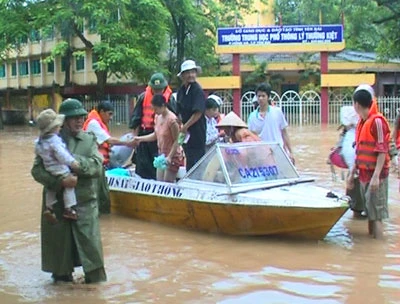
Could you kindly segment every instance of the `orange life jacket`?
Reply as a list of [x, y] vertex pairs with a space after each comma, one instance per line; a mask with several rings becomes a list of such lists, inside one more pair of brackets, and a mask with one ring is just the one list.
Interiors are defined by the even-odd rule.
[[372, 104], [369, 111], [369, 115], [378, 113], [379, 112], [378, 109], [378, 105], [376, 97], [373, 97], [372, 102]]
[[[91, 120], [96, 120], [100, 125], [103, 130], [109, 135], [111, 135], [107, 126], [102, 120], [97, 110], [92, 110], [88, 115], [86, 121], [85, 121], [83, 126], [83, 130], [86, 131]], [[107, 142], [103, 142], [102, 144], [98, 146], [98, 151], [102, 154], [104, 161], [103, 159], [103, 164], [106, 165], [109, 163], [110, 150], [110, 146]]]
[[399, 120], [395, 122], [395, 126], [397, 126], [396, 138], [394, 138], [395, 144], [397, 149], [399, 150], [400, 148], [400, 120]]
[[400, 129], [398, 129], [397, 132], [395, 142], [396, 147], [399, 151], [400, 147]]
[[[145, 91], [144, 98], [142, 106], [142, 112], [141, 127], [144, 129], [154, 129], [154, 111], [152, 107], [151, 103], [153, 96], [153, 94], [150, 86], [147, 86]], [[172, 92], [171, 88], [168, 86], [164, 89], [163, 95], [167, 102], [168, 104]]]
[[[356, 135], [356, 142], [357, 146], [356, 151], [356, 164], [357, 168], [367, 170], [374, 170], [377, 162], [378, 153], [374, 151], [376, 143], [371, 131], [371, 128], [376, 118], [380, 118], [389, 130], [389, 125], [386, 119], [381, 113], [377, 113], [373, 114], [371, 113], [365, 121], [360, 120], [357, 126]], [[389, 152], [385, 157], [385, 162], [383, 168], [389, 168], [390, 160]], [[388, 144], [390, 139], [390, 134], [388, 131], [384, 139]]]

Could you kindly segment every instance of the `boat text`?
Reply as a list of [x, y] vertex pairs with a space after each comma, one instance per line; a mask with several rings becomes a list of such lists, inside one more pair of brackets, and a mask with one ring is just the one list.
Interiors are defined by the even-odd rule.
[[153, 182], [140, 180], [130, 179], [119, 177], [107, 177], [110, 188], [122, 189], [125, 190], [130, 190], [134, 191], [160, 195], [171, 197], [182, 197], [182, 189], [178, 187], [171, 185], [161, 184]]
[[279, 173], [277, 166], [263, 166], [259, 167], [252, 167], [238, 168], [239, 173], [241, 177], [246, 179], [247, 178], [268, 177], [273, 177], [278, 175]]

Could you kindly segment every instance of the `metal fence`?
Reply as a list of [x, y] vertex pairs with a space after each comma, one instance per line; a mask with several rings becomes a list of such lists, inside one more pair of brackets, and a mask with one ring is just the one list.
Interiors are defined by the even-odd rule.
[[[114, 110], [114, 114], [110, 123], [111, 126], [118, 125], [128, 125], [130, 117], [131, 106], [132, 102], [129, 95], [126, 95], [125, 98], [121, 98], [115, 99], [110, 98], [109, 101], [113, 104]], [[84, 102], [83, 100], [83, 105], [88, 112], [93, 109], [98, 105], [100, 101], [98, 100], [85, 100]]]
[[[281, 107], [289, 124], [298, 126], [307, 125], [315, 125], [321, 123], [321, 97], [316, 91], [306, 91], [301, 95], [294, 91], [287, 91], [280, 95], [273, 91], [271, 94], [270, 99], [275, 105]], [[110, 125], [128, 124], [133, 104], [131, 96], [127, 95], [116, 99], [109, 98], [114, 106], [114, 115]], [[340, 108], [345, 105], [352, 105], [352, 96], [332, 91], [329, 95], [329, 124], [340, 125]], [[378, 97], [378, 106], [380, 110], [390, 122], [393, 122], [396, 116], [400, 111], [400, 97]], [[246, 122], [250, 113], [255, 110], [253, 103], [255, 96], [255, 92], [251, 91], [247, 91], [242, 95], [241, 102], [241, 117]], [[233, 110], [233, 98], [231, 89], [213, 92], [222, 98], [223, 102], [220, 110], [222, 114], [226, 114]], [[92, 109], [97, 105], [99, 101], [92, 100], [82, 102], [88, 111]]]

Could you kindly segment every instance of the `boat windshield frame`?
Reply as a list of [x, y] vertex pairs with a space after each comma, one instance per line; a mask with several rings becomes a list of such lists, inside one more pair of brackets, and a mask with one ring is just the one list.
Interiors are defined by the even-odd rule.
[[267, 188], [271, 185], [296, 183], [296, 181], [301, 180], [299, 174], [287, 155], [278, 143], [258, 142], [248, 142], [244, 143], [217, 143], [187, 172], [183, 178], [178, 181], [178, 185], [188, 182], [195, 184], [202, 184], [210, 186], [225, 186], [229, 193], [241, 192], [247, 189], [258, 189]]

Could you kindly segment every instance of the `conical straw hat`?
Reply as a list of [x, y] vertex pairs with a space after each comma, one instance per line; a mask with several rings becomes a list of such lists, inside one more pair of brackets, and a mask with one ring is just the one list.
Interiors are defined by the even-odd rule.
[[223, 127], [227, 126], [242, 127], [247, 128], [247, 124], [239, 117], [232, 111], [226, 115], [218, 124], [217, 127]]

